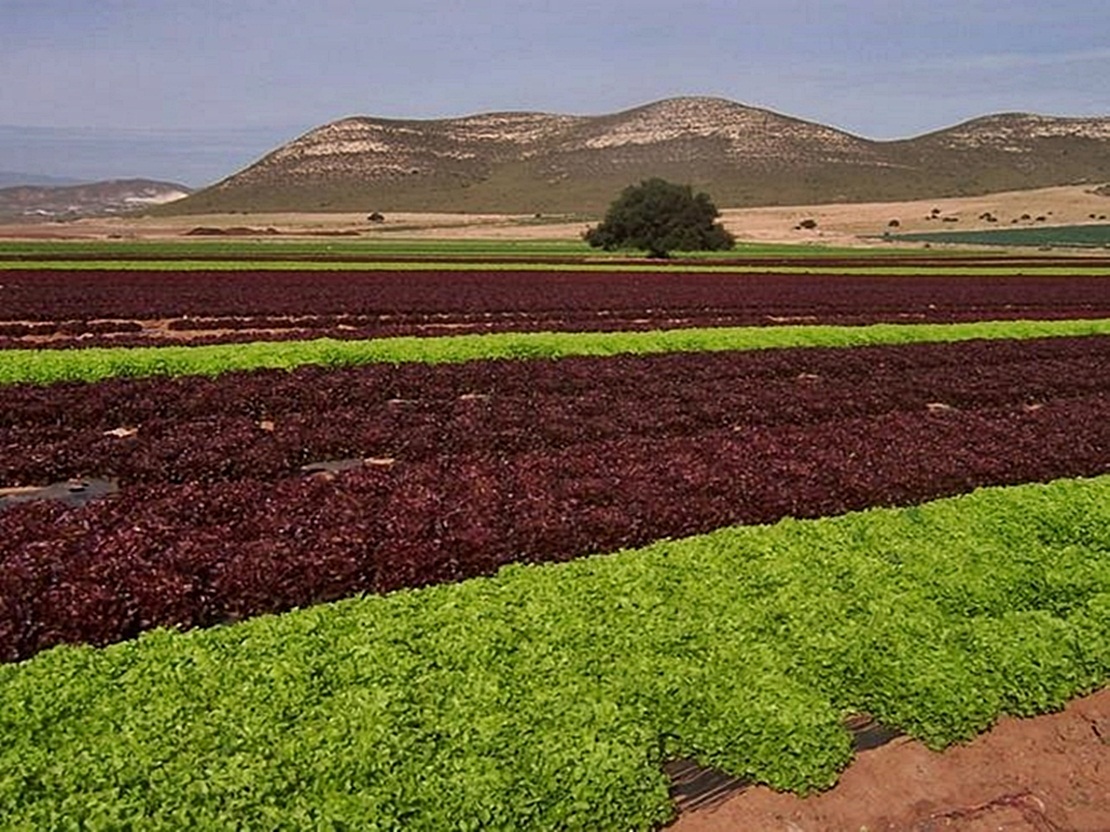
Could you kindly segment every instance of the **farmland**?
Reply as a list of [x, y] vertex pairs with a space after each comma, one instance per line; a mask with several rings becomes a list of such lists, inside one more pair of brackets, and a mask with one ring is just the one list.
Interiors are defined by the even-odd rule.
[[964, 245], [997, 246], [1057, 246], [1075, 248], [1110, 248], [1110, 225], [1092, 223], [1081, 225], [1008, 228], [966, 231], [924, 232], [889, 235], [895, 242], [931, 242]]
[[817, 274], [805, 274], [709, 272], [661, 271], [642, 272], [568, 271], [395, 270], [306, 272], [242, 270], [227, 272], [193, 271], [183, 278], [164, 271], [91, 270], [79, 272], [8, 269], [1, 272], [0, 347], [135, 346], [186, 343], [190, 345], [325, 337], [358, 340], [396, 337], [521, 332], [651, 331], [701, 328], [975, 322], [1006, 320], [1110, 320], [1106, 275], [1075, 266], [1069, 275], [1031, 273], [971, 281], [964, 275], [917, 275], [913, 281], [885, 274], [837, 274], [835, 262]]
[[[52, 828], [62, 820], [90, 826], [441, 829], [655, 828], [673, 815], [662, 764], [680, 756], [783, 789], [826, 788], [853, 755], [845, 717], [864, 713], [937, 747], [974, 736], [1002, 715], [1042, 713], [1110, 681], [1110, 279], [1093, 266], [1031, 264], [994, 276], [998, 261], [967, 258], [949, 275], [939, 259], [915, 277], [860, 260], [827, 262], [815, 274], [676, 266], [648, 271], [438, 265], [410, 269], [272, 270], [252, 259], [229, 271], [96, 268], [69, 271], [46, 259], [0, 269], [0, 333], [0, 692], [0, 813], [18, 828]], [[74, 481], [111, 483], [111, 494], [82, 503], [12, 498], [17, 492]]]

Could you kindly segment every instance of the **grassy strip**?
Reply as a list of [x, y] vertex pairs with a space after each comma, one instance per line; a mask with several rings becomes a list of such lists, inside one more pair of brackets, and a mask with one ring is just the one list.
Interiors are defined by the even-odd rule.
[[[155, 257], [225, 256], [229, 258], [250, 258], [258, 255], [300, 257], [353, 255], [364, 258], [378, 256], [575, 256], [612, 257], [611, 253], [592, 248], [580, 240], [442, 239], [410, 238], [366, 238], [355, 240], [331, 237], [317, 240], [231, 239], [213, 239], [122, 241], [59, 240], [51, 241], [0, 241], [0, 256], [81, 256], [126, 257], [138, 260]], [[742, 242], [724, 256], [751, 257], [866, 257], [874, 255], [921, 256], [966, 256], [967, 252], [930, 251], [917, 248], [868, 248]], [[691, 252], [682, 257], [722, 257], [722, 252]], [[628, 251], [620, 256], [638, 256], [640, 252]]]
[[289, 369], [303, 365], [347, 366], [379, 362], [447, 363], [483, 359], [551, 359], [572, 356], [599, 356], [800, 347], [832, 347], [962, 341], [966, 340], [1101, 335], [1110, 334], [1110, 318], [1055, 321], [993, 321], [946, 324], [878, 324], [863, 326], [792, 326], [680, 329], [639, 332], [570, 333], [500, 333], [427, 338], [404, 337], [357, 341], [327, 339], [186, 346], [53, 350], [5, 350], [0, 353], [0, 384], [99, 380], [112, 377], [218, 375], [232, 371], [262, 369]]
[[850, 740], [839, 720], [864, 709], [937, 747], [976, 734], [1004, 713], [1024, 715], [1050, 710], [1110, 679], [1110, 476], [982, 491], [907, 509], [877, 509], [836, 518], [740, 528], [559, 565], [509, 567], [490, 579], [349, 600], [203, 631], [156, 631], [111, 648], [61, 647], [0, 672], [0, 812], [8, 828], [527, 829], [649, 829], [671, 814], [659, 763], [679, 753], [776, 786], [802, 790], [829, 785], [850, 757]]
[[1079, 274], [1110, 277], [1110, 267], [1075, 265], [1043, 267], [1026, 267], [1002, 264], [979, 266], [905, 265], [893, 266], [879, 264], [858, 266], [828, 265], [781, 265], [778, 261], [761, 264], [701, 264], [654, 262], [630, 263], [607, 263], [601, 258], [569, 263], [488, 262], [418, 261], [411, 262], [360, 260], [330, 262], [298, 260], [82, 260], [0, 261], [0, 274], [6, 269], [33, 270], [126, 270], [182, 272], [197, 271], [426, 271], [431, 268], [441, 271], [501, 271], [574, 272], [581, 271], [627, 273], [672, 272], [676, 275], [706, 273], [764, 274], [896, 275], [906, 276], [935, 275], [979, 276], [984, 277], [1029, 274], [1056, 276], [1072, 276]]

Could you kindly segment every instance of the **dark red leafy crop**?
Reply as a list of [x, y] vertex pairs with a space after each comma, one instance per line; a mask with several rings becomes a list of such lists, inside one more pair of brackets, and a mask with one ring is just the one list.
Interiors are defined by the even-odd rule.
[[[583, 331], [806, 323], [939, 322], [1029, 318], [1045, 319], [1110, 317], [1110, 298], [1105, 277], [1086, 275], [945, 276], [732, 274], [724, 273], [639, 273], [540, 271], [326, 271], [188, 272], [7, 270], [0, 288], [0, 337], [0, 347], [159, 343], [182, 336], [203, 343], [271, 338], [337, 337], [356, 338], [503, 331]], [[53, 325], [54, 340], [28, 342], [27, 337], [51, 334], [32, 325]]]
[[[480, 362], [455, 366], [408, 366], [245, 374], [217, 379], [114, 381], [94, 385], [6, 388], [1, 411], [7, 484], [38, 471], [124, 474], [120, 493], [74, 510], [42, 501], [0, 510], [0, 657], [12, 661], [65, 641], [112, 642], [154, 626], [195, 627], [368, 591], [376, 592], [486, 574], [509, 562], [560, 560], [738, 523], [767, 522], [786, 515], [817, 516], [873, 505], [911, 503], [984, 485], [1098, 474], [1110, 470], [1110, 383], [1108, 338], [837, 349], [535, 362]], [[313, 478], [293, 473], [295, 465], [330, 455], [375, 456], [376, 463]], [[105, 436], [102, 431], [123, 425], [139, 427], [134, 437]]]
[[509, 455], [631, 436], [662, 438], [698, 435], [706, 431], [793, 424], [949, 406], [961, 409], [1032, 404], [1057, 398], [1110, 392], [1110, 337], [836, 349], [780, 350], [756, 353], [687, 353], [644, 357], [576, 358], [553, 361], [478, 361], [455, 365], [373, 365], [335, 370], [318, 367], [234, 373], [215, 378], [183, 377], [6, 387], [0, 414], [0, 485], [40, 485], [79, 476], [118, 477], [124, 484], [273, 478], [288, 475], [307, 463], [355, 457], [375, 457], [414, 461], [445, 454]]

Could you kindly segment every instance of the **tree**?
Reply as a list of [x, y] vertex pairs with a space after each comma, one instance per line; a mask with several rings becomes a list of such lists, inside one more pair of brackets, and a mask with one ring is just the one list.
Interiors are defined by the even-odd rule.
[[588, 229], [583, 236], [590, 245], [608, 250], [630, 247], [648, 251], [649, 257], [664, 258], [672, 251], [719, 250], [731, 249], [735, 242], [733, 236], [715, 221], [720, 214], [706, 193], [694, 194], [690, 186], [680, 186], [658, 178], [652, 178], [625, 189], [611, 205], [603, 221], [595, 227]]

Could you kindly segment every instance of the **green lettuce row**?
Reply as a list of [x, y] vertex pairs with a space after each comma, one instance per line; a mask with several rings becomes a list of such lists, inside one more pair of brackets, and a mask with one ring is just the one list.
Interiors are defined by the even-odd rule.
[[660, 763], [680, 753], [781, 788], [805, 790], [829, 786], [852, 755], [842, 716], [866, 710], [937, 747], [970, 737], [1003, 715], [1046, 711], [1110, 681], [1110, 475], [1098, 478], [985, 490], [906, 509], [877, 509], [834, 518], [725, 529], [706, 535], [558, 565], [508, 567], [492, 578], [348, 600], [207, 630], [155, 631], [110, 648], [59, 647], [22, 664], [0, 666], [0, 813], [7, 829], [650, 829], [672, 814]]
[[499, 358], [528, 359], [799, 347], [833, 347], [990, 339], [1110, 335], [1110, 318], [1054, 321], [993, 321], [945, 324], [878, 324], [863, 326], [789, 326], [681, 329], [640, 332], [575, 333], [554, 332], [465, 335], [428, 338], [403, 337], [356, 341], [328, 339], [212, 345], [60, 350], [5, 350], [0, 353], [0, 384], [70, 381], [95, 381], [107, 378], [164, 375], [217, 375], [231, 371], [269, 368], [290, 369], [305, 364], [341, 366], [378, 362], [440, 363]]

